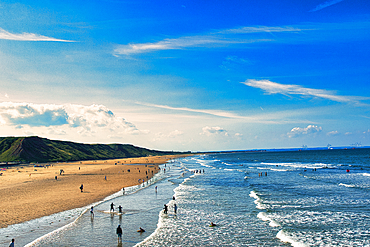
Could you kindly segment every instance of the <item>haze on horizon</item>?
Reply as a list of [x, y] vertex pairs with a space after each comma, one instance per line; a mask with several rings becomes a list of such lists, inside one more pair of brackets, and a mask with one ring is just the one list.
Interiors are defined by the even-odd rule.
[[329, 143], [333, 146], [348, 146], [354, 143], [370, 146], [370, 47], [370, 3], [364, 0], [263, 1], [126, 1], [122, 0], [45, 2], [45, 1], [1, 1], [0, 6], [0, 136], [26, 136], [35, 135], [52, 139], [89, 143], [126, 143], [158, 150], [201, 151], [297, 147], [304, 145], [310, 147], [325, 146]]

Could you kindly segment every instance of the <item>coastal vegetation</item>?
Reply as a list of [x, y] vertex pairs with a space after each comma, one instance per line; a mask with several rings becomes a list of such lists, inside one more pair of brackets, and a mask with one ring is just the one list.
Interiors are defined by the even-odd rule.
[[134, 146], [130, 144], [86, 144], [67, 141], [52, 140], [35, 136], [31, 136], [29, 137], [0, 137], [0, 162], [58, 162], [67, 161], [90, 160], [98, 160], [124, 158], [141, 157], [163, 155], [169, 155], [184, 154], [184, 152], [162, 151], [152, 150]]

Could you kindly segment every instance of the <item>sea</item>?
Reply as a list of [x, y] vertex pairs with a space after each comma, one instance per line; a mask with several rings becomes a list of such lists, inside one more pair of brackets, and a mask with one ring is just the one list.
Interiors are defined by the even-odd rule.
[[[341, 149], [286, 151], [233, 152], [196, 155], [173, 160], [161, 166], [161, 171], [151, 180], [140, 185], [127, 188], [95, 204], [0, 229], [0, 246], [8, 246], [11, 238], [15, 238], [16, 246], [191, 246], [370, 246], [370, 148], [357, 148], [355, 149]], [[117, 238], [116, 229], [119, 224], [123, 230], [122, 242]], [[110, 206], [113, 202], [115, 211], [110, 213]], [[94, 205], [94, 216], [88, 210]], [[164, 205], [168, 206], [168, 213], [163, 212]], [[123, 214], [117, 213], [119, 205]], [[137, 232], [140, 227], [146, 232]], [[175, 214], [175, 203], [178, 209]]]

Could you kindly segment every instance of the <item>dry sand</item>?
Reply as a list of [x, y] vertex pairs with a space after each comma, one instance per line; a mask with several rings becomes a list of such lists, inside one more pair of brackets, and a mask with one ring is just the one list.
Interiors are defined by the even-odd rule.
[[[51, 165], [46, 167], [35, 167], [32, 165], [22, 165], [10, 167], [5, 171], [1, 171], [0, 182], [0, 229], [10, 225], [49, 215], [71, 209], [82, 207], [101, 200], [123, 188], [139, 184], [139, 179], [143, 179], [146, 181], [159, 171], [158, 165], [164, 163], [168, 160], [180, 156], [155, 156], [151, 157], [120, 159], [100, 161], [85, 161], [69, 163], [50, 163], [41, 165]], [[82, 194], [79, 188], [82, 183], [84, 188]], [[60, 174], [61, 168], [65, 173]]]

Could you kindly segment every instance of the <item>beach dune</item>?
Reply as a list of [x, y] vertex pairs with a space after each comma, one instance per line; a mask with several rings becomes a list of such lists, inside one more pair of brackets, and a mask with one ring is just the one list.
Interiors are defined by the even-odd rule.
[[[126, 187], [137, 185], [150, 178], [160, 170], [158, 165], [178, 156], [154, 156], [150, 157], [106, 160], [85, 161], [62, 163], [52, 163], [42, 164], [42, 167], [34, 167], [34, 165], [23, 165], [8, 167], [8, 169], [1, 171], [0, 182], [0, 229], [13, 224], [19, 223], [71, 209], [81, 207], [100, 201], [106, 197]], [[80, 191], [81, 184], [83, 184], [83, 192]]]

